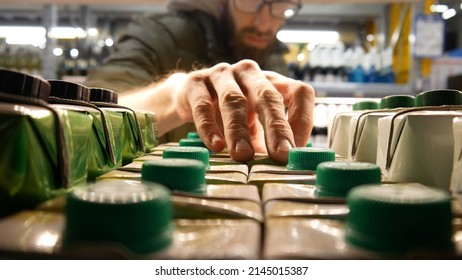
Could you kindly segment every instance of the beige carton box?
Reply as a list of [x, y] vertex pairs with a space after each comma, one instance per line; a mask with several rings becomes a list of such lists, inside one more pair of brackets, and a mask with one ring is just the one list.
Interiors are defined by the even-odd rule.
[[[381, 253], [361, 248], [349, 243], [346, 239], [346, 220], [349, 213], [348, 205], [342, 204], [332, 204], [333, 200], [325, 203], [313, 203], [313, 193], [309, 186], [297, 185], [286, 185], [284, 189], [282, 184], [270, 184], [264, 187], [263, 200], [265, 207], [264, 239], [262, 257], [264, 259], [404, 259], [408, 258], [415, 259], [436, 259], [453, 258], [462, 254], [462, 221], [460, 213], [461, 206], [456, 201], [452, 201], [453, 223], [452, 240], [455, 249], [440, 251], [417, 248], [408, 251], [403, 254], [389, 253]], [[413, 189], [423, 187], [418, 184], [402, 184], [401, 188], [406, 187]], [[416, 200], [420, 199], [418, 194]]]
[[[262, 223], [264, 219], [261, 201], [257, 188], [252, 185], [212, 185], [207, 185], [205, 194], [198, 194], [175, 191], [171, 192], [171, 200], [173, 205], [176, 218], [187, 219], [209, 219], [213, 218], [222, 219], [253, 219]], [[51, 212], [64, 213], [66, 201], [65, 195], [43, 203], [38, 206], [36, 210]], [[135, 186], [140, 184], [140, 182], [127, 180], [128, 183]]]
[[328, 131], [328, 147], [335, 151], [335, 153], [345, 158], [349, 157], [348, 156], [348, 148], [349, 150], [351, 136], [350, 135], [350, 121], [355, 117], [363, 113], [360, 111], [355, 111], [351, 112], [343, 112], [336, 115], [330, 125]]
[[[443, 253], [431, 253], [423, 251], [416, 251], [404, 256], [396, 256], [380, 254], [362, 249], [349, 244], [345, 239], [345, 233], [344, 222], [340, 220], [297, 217], [284, 217], [267, 220], [265, 224], [265, 235], [262, 256], [263, 259], [368, 259], [400, 259], [404, 258], [419, 259], [447, 259], [454, 258], [454, 255]], [[453, 220], [454, 231], [453, 238], [455, 255], [459, 257], [462, 253], [462, 219], [457, 218]]]
[[313, 185], [316, 179], [315, 172], [306, 170], [289, 170], [284, 166], [271, 165], [261, 164], [255, 164], [251, 169], [249, 174], [247, 183], [253, 185], [257, 186], [261, 193], [265, 183], [277, 183], [298, 184], [302, 184]]
[[460, 201], [462, 202], [462, 117], [456, 117], [453, 121], [454, 150], [453, 159], [453, 168], [451, 178], [451, 186], [450, 186], [452, 194]]
[[201, 259], [259, 259], [261, 250], [261, 223], [251, 219], [233, 220], [221, 219], [201, 220], [188, 220], [180, 219], [174, 220], [173, 242], [170, 246], [161, 251], [150, 254], [142, 255], [134, 254], [121, 245], [113, 243], [85, 244], [68, 251], [61, 250], [65, 216], [61, 213], [42, 211], [24, 211], [0, 220], [0, 231], [2, 235], [0, 242], [0, 257], [18, 259], [24, 258], [63, 259]]
[[451, 107], [445, 107], [446, 111], [441, 107], [437, 107], [433, 109], [424, 109], [405, 112], [382, 118], [378, 120], [378, 137], [377, 164], [381, 167], [383, 174], [383, 180], [402, 183], [407, 182], [415, 182], [449, 191], [453, 161], [454, 146], [452, 122], [454, 118], [462, 116], [462, 111], [451, 111]]
[[349, 142], [348, 153], [348, 159], [359, 162], [367, 162], [375, 164], [377, 156], [378, 130], [378, 119], [392, 115], [393, 115], [398, 111], [394, 110], [383, 110], [375, 112], [374, 111], [366, 112], [358, 116], [353, 117], [350, 122]]
[[[211, 165], [206, 171], [206, 182], [209, 184], [247, 184], [248, 166], [244, 164], [235, 165]], [[141, 171], [142, 165], [144, 161], [134, 161], [132, 163], [113, 171], [111, 171], [103, 175], [98, 177], [97, 180], [110, 179], [141, 180]], [[150, 160], [160, 160], [163, 158], [159, 157], [148, 156]]]
[[315, 186], [311, 185], [274, 183], [268, 183], [264, 185], [262, 195], [262, 200], [264, 207], [265, 219], [268, 219], [280, 217], [300, 217], [344, 219], [348, 212], [348, 210], [345, 204], [345, 199], [342, 197], [320, 197], [315, 195]]

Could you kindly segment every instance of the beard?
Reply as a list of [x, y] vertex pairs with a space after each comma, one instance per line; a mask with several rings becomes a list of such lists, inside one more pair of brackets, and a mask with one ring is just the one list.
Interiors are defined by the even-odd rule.
[[[262, 32], [257, 29], [253, 27], [248, 27], [243, 29], [239, 31], [235, 30], [235, 25], [231, 16], [230, 15], [226, 5], [225, 6], [225, 14], [224, 21], [225, 19], [226, 32], [228, 40], [227, 44], [230, 51], [231, 55], [234, 60], [239, 61], [243, 59], [251, 59], [257, 62], [261, 67], [265, 65], [270, 55], [274, 52], [276, 44], [276, 36], [270, 31]], [[258, 48], [246, 45], [244, 42], [244, 38], [248, 35], [262, 37], [266, 39], [271, 42], [267, 47], [263, 48]]]

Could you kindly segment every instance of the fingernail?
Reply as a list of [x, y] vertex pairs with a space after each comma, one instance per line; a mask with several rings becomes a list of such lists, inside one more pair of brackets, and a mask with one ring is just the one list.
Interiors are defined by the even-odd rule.
[[238, 141], [235, 148], [235, 151], [238, 152], [251, 151], [251, 148], [248, 142], [242, 139]]
[[219, 135], [215, 134], [212, 136], [212, 141], [211, 139], [212, 145], [214, 145], [218, 142], [221, 141], [221, 137]]
[[281, 152], [289, 152], [289, 151], [292, 147], [292, 146], [289, 141], [284, 139], [285, 140], [281, 140], [278, 144], [276, 151]]

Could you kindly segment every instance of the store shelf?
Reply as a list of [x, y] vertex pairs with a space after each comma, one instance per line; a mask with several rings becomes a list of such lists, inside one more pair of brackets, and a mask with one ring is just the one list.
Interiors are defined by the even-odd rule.
[[314, 87], [317, 97], [355, 97], [376, 98], [380, 98], [388, 95], [407, 94], [415, 95], [412, 85], [408, 84], [399, 85], [399, 84], [371, 83], [327, 83], [323, 83], [307, 82]]

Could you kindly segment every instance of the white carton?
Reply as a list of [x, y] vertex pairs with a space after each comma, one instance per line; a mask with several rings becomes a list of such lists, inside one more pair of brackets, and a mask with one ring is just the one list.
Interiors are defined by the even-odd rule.
[[362, 111], [355, 111], [351, 112], [345, 112], [337, 114], [333, 120], [329, 127], [328, 134], [328, 142], [329, 140], [328, 147], [333, 150], [334, 150], [337, 155], [347, 158], [348, 154], [348, 150], [350, 137], [350, 123], [351, 119], [363, 113]]
[[382, 110], [384, 111], [370, 112], [366, 112], [351, 119], [350, 124], [348, 155], [348, 159], [359, 162], [368, 162], [376, 165], [378, 136], [378, 119], [392, 115], [399, 111], [395, 110]]
[[453, 120], [454, 145], [453, 164], [452, 174], [451, 181], [451, 186], [450, 186], [452, 194], [460, 200], [462, 200], [462, 118], [458, 117]]
[[437, 107], [426, 107], [418, 109], [404, 111], [393, 116], [385, 117], [378, 120], [378, 140], [377, 163], [383, 171], [383, 180], [401, 183], [415, 182], [449, 191], [450, 182], [453, 165], [453, 156], [454, 146], [452, 122], [455, 117], [462, 116], [462, 111], [455, 111], [461, 108], [456, 106], [441, 106]]

